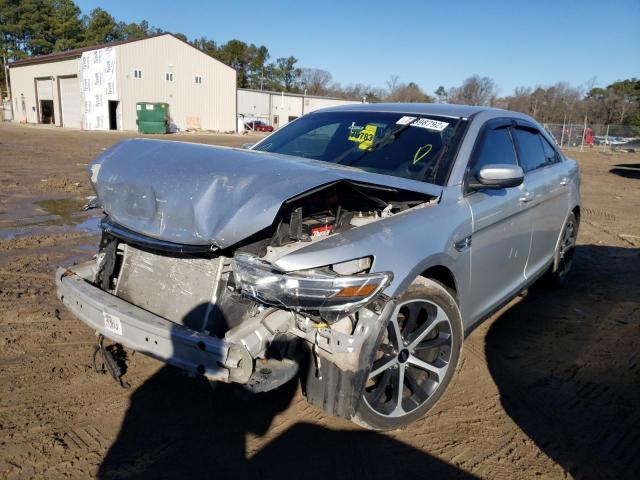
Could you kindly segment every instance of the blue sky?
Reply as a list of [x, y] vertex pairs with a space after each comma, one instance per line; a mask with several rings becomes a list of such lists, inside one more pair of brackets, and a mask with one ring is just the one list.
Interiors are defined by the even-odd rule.
[[220, 44], [234, 38], [268, 47], [272, 58], [291, 55], [299, 59], [299, 66], [325, 69], [332, 73], [334, 80], [346, 84], [361, 82], [384, 88], [389, 75], [398, 75], [403, 82], [414, 81], [430, 94], [440, 85], [447, 87], [459, 85], [466, 77], [475, 74], [492, 77], [500, 87], [500, 95], [509, 95], [516, 86], [548, 85], [563, 80], [579, 87], [595, 77], [597, 86], [604, 86], [618, 79], [640, 77], [640, 0], [621, 0], [613, 2], [546, 0], [512, 1], [389, 1], [367, 0], [359, 2], [324, 0], [313, 2], [271, 0], [266, 2], [157, 0], [149, 1], [122, 1], [75, 0], [85, 14], [99, 6], [109, 11], [118, 20], [139, 22], [143, 19], [164, 30], [183, 33], [190, 38], [205, 36]]

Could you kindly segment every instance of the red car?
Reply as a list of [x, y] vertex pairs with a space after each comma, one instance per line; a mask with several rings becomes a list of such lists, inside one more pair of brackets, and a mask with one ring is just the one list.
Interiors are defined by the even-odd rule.
[[265, 123], [261, 121], [251, 121], [245, 123], [245, 127], [247, 130], [261, 132], [272, 132], [275, 130], [272, 126]]

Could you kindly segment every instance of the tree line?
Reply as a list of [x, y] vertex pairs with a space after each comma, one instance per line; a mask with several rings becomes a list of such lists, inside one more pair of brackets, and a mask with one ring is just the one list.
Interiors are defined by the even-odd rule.
[[[613, 123], [640, 126], [640, 80], [635, 78], [618, 81], [604, 88], [596, 87], [594, 81], [586, 88], [577, 87], [564, 83], [543, 87], [518, 87], [512, 95], [500, 97], [497, 85], [493, 79], [476, 75], [469, 77], [459, 86], [448, 88], [440, 85], [432, 95], [426, 93], [414, 82], [401, 82], [398, 76], [391, 75], [383, 88], [361, 83], [346, 86], [334, 81], [330, 72], [320, 69], [299, 67], [297, 58], [291, 56], [272, 59], [267, 46], [251, 44], [236, 39], [220, 44], [204, 36], [190, 39], [182, 33], [174, 33], [177, 37], [237, 70], [238, 87], [320, 95], [372, 102], [433, 102], [492, 106], [520, 111], [546, 123], [581, 123], [587, 115], [591, 123]], [[123, 40], [130, 40], [164, 32], [159, 28], [151, 26], [144, 20], [134, 24], [118, 21], [104, 9], [96, 8], [87, 15], [71, 0], [0, 0], [0, 52], [4, 65], [0, 73], [0, 91], [5, 89], [5, 63], [30, 57]]]
[[575, 87], [561, 81], [551, 86], [523, 87], [516, 88], [512, 96], [498, 97], [496, 84], [492, 79], [475, 75], [469, 78], [459, 87], [446, 90], [442, 86], [435, 92], [439, 101], [476, 105], [487, 105], [521, 112], [529, 115], [542, 123], [582, 123], [586, 116], [589, 124], [616, 124], [640, 127], [640, 79], [633, 78], [617, 81], [603, 88], [594, 86], [595, 79], [590, 80], [585, 87]]

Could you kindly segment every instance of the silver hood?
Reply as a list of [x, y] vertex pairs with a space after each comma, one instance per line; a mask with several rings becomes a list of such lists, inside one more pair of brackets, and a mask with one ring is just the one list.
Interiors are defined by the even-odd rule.
[[103, 208], [112, 221], [130, 230], [149, 237], [169, 242], [192, 245], [212, 245], [219, 248], [226, 248], [272, 225], [281, 206], [285, 201], [320, 186], [341, 181], [349, 181], [395, 188], [439, 196], [442, 189], [438, 186], [408, 179], [366, 172], [360, 170], [319, 161], [262, 152], [171, 141], [139, 139], [121, 141], [104, 152], [88, 166], [90, 177]]

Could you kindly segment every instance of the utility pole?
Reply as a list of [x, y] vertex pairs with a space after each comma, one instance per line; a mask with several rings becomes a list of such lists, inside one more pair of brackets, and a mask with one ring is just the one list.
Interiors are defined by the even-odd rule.
[[9, 69], [7, 64], [7, 60], [6, 55], [3, 51], [3, 66], [5, 73], [5, 81], [7, 94], [10, 100], [11, 96], [8, 77], [9, 77], [9, 73], [8, 75]]
[[582, 152], [583, 150], [586, 132], [587, 126], [587, 116], [585, 115], [584, 125], [583, 130], [582, 138], [580, 150]]
[[304, 111], [306, 97], [307, 93], [307, 89], [305, 87], [304, 90], [302, 100], [302, 106], [301, 113], [303, 116], [305, 112]]
[[9, 82], [9, 70], [7, 62], [6, 54], [3, 50], [2, 58], [3, 56], [3, 65], [5, 76], [6, 89], [9, 102], [12, 114], [12, 119], [15, 118], [13, 110], [13, 104], [10, 87]]

